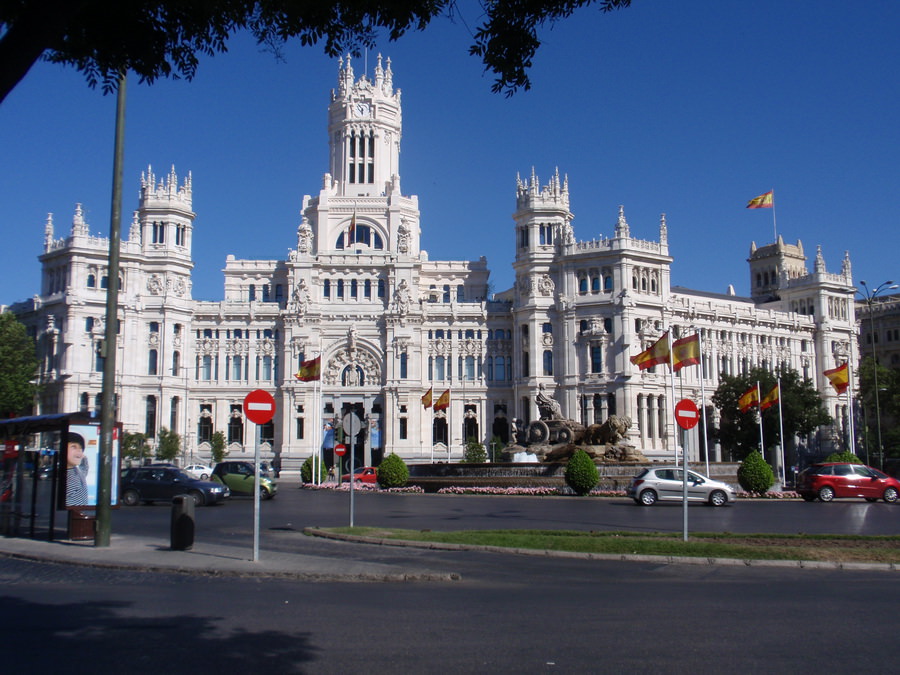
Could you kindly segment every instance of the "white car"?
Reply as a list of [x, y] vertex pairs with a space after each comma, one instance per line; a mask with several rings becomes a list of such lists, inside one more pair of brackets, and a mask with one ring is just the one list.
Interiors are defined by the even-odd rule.
[[209, 479], [212, 473], [212, 468], [208, 466], [200, 464], [192, 464], [184, 468], [183, 470], [195, 478], [205, 481]]
[[[658, 501], [679, 501], [683, 499], [684, 473], [681, 468], [673, 466], [646, 468], [633, 478], [631, 485], [626, 490], [626, 494], [634, 499], [637, 504], [649, 507]], [[726, 483], [714, 480], [689, 470], [687, 476], [687, 500], [704, 502], [716, 507], [736, 502], [736, 495], [734, 489]]]

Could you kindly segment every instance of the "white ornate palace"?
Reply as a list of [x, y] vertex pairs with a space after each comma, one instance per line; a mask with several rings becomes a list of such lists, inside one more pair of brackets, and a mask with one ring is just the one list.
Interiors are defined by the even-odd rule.
[[[701, 331], [705, 365], [682, 370], [677, 380], [678, 396], [701, 400], [701, 375], [708, 402], [721, 372], [733, 374], [757, 365], [793, 367], [816, 383], [832, 414], [844, 425], [846, 412], [821, 372], [857, 355], [851, 264], [845, 254], [839, 274], [828, 273], [820, 248], [809, 272], [801, 243], [750, 247], [751, 298], [672, 287], [666, 221], [662, 216], [656, 242], [632, 238], [622, 207], [608, 239], [584, 241], [575, 237], [567, 180], [556, 174], [543, 186], [534, 174], [516, 182], [514, 287], [489, 298], [487, 261], [432, 261], [422, 249], [418, 198], [402, 194], [400, 180], [401, 97], [390, 66], [379, 57], [373, 80], [355, 77], [349, 59], [341, 64], [329, 105], [330, 166], [316, 195], [304, 197], [295, 243], [282, 260], [226, 259], [223, 301], [194, 301], [191, 296], [193, 221], [191, 176], [179, 182], [174, 170], [160, 179], [149, 169], [141, 176], [139, 200], [130, 229], [122, 240], [116, 368], [118, 417], [127, 430], [155, 437], [163, 426], [182, 435], [186, 456], [208, 459], [213, 432], [224, 432], [232, 456], [252, 453], [256, 428], [243, 417], [242, 402], [247, 392], [261, 387], [276, 396], [277, 412], [273, 422], [260, 428], [265, 452], [295, 468], [323, 437], [322, 428], [352, 411], [367, 423], [354, 442], [357, 461], [375, 465], [392, 450], [409, 462], [461, 459], [465, 439], [509, 441], [511, 420], [536, 419], [535, 397], [541, 385], [560, 402], [563, 415], [588, 425], [614, 414], [632, 417], [631, 441], [650, 459], [672, 458], [675, 449], [667, 368], [640, 371], [628, 361], [671, 327], [675, 336]], [[41, 293], [11, 307], [36, 337], [42, 359], [40, 413], [96, 410], [100, 401], [109, 240], [91, 234], [78, 206], [68, 235], [58, 238], [52, 218], [45, 225]], [[301, 360], [322, 357], [320, 386], [294, 379]], [[422, 395], [431, 388], [435, 399], [450, 389], [452, 402], [445, 412], [423, 407]], [[689, 442], [689, 457], [699, 460], [704, 450]], [[821, 438], [837, 438], [840, 430], [822, 430]], [[711, 459], [720, 459], [721, 449], [710, 447]]]

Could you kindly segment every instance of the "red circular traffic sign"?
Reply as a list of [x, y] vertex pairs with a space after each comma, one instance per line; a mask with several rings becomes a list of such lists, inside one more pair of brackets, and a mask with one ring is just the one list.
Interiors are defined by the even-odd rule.
[[685, 430], [693, 429], [699, 422], [699, 410], [696, 404], [691, 399], [682, 399], [675, 405], [675, 418], [678, 425]]
[[262, 389], [257, 389], [246, 395], [243, 404], [244, 413], [249, 420], [258, 425], [265, 424], [272, 420], [275, 412], [275, 401], [272, 395]]
[[346, 452], [347, 449], [345, 445], [341, 444], [337, 444], [336, 446], [335, 444], [334, 450], [335, 454], [339, 456], [343, 456]]

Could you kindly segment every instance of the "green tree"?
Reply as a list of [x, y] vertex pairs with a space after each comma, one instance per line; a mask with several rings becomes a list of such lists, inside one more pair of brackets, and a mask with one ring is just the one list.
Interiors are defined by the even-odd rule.
[[162, 427], [159, 432], [158, 444], [156, 450], [156, 457], [161, 460], [166, 461], [172, 461], [177, 457], [181, 449], [181, 440], [179, 434], [164, 427]]
[[[310, 455], [304, 462], [301, 467], [301, 480], [305, 483], [312, 483], [314, 478], [313, 474], [315, 466], [314, 458]], [[328, 475], [324, 461], [320, 456], [319, 461], [319, 472], [318, 476], [319, 482], [325, 482]]]
[[463, 453], [462, 463], [483, 463], [487, 461], [487, 454], [484, 445], [473, 438], [468, 439], [468, 440]]
[[[739, 376], [720, 375], [720, 384], [711, 400], [720, 413], [720, 424], [716, 435], [723, 448], [730, 453], [733, 460], [743, 460], [752, 449], [759, 449], [759, 429], [756, 407], [746, 413], [739, 412], [738, 399], [758, 381], [762, 398], [776, 386], [776, 375], [763, 368], [754, 368], [748, 374]], [[793, 368], [779, 371], [781, 382], [781, 406], [783, 413], [786, 458], [795, 435], [806, 435], [813, 432], [819, 426], [831, 424], [832, 419], [824, 410], [821, 397], [810, 381], [802, 379]], [[769, 448], [779, 443], [779, 406], [775, 405], [762, 412], [764, 441]]]
[[565, 480], [568, 486], [578, 495], [582, 496], [587, 494], [599, 483], [599, 473], [597, 468], [590, 456], [582, 449], [577, 449], [570, 458], [565, 473]]
[[878, 450], [878, 423], [880, 419], [881, 440], [886, 457], [900, 457], [900, 391], [900, 370], [878, 364], [877, 369], [878, 403], [877, 408], [875, 400], [875, 361], [871, 356], [862, 361], [858, 370], [859, 382], [859, 396], [860, 418], [864, 421], [859, 427], [860, 445], [870, 453], [870, 463], [877, 464]]
[[384, 488], [389, 488], [402, 487], [406, 485], [409, 479], [409, 470], [406, 464], [399, 456], [393, 452], [385, 458], [378, 467], [378, 483]]
[[741, 464], [737, 473], [738, 482], [745, 491], [751, 494], [763, 495], [771, 488], [775, 480], [773, 471], [757, 450], [751, 450]]
[[[133, 71], [143, 83], [165, 77], [192, 79], [197, 70], [200, 56], [226, 52], [228, 39], [240, 31], [249, 31], [259, 44], [277, 54], [282, 44], [295, 39], [305, 46], [324, 43], [324, 52], [332, 57], [348, 52], [358, 55], [362, 48], [373, 48], [384, 33], [392, 42], [412, 30], [423, 30], [439, 15], [452, 20], [460, 13], [454, 0], [338, 0], [315, 2], [284, 0], [233, 0], [214, 2], [185, 2], [181, 0], [19, 0], [0, 4], [0, 103], [39, 59], [73, 66], [85, 74], [91, 87], [101, 83], [105, 91], [115, 89], [119, 71]], [[572, 15], [579, 8], [594, 5], [604, 12], [629, 6], [631, 0], [496, 0], [482, 5], [482, 22], [475, 30], [469, 53], [480, 57], [486, 69], [498, 76], [491, 89], [511, 94], [520, 88], [531, 88], [527, 73], [540, 43], [538, 31]]]
[[122, 456], [125, 458], [135, 459], [142, 463], [144, 455], [148, 454], [147, 439], [145, 434], [141, 433], [136, 433], [124, 432], [122, 437], [121, 450]]
[[34, 383], [38, 373], [39, 362], [34, 341], [27, 333], [25, 326], [19, 322], [11, 312], [3, 312], [0, 316], [0, 415], [7, 417], [28, 414], [32, 409], [38, 386]]
[[224, 434], [222, 431], [217, 431], [212, 434], [211, 441], [211, 453], [214, 464], [220, 462], [224, 459], [225, 455], [226, 442]]

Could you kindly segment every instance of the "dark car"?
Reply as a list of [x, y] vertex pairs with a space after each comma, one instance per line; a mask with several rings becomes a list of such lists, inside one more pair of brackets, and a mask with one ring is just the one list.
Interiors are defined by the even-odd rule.
[[174, 497], [180, 495], [189, 495], [197, 505], [212, 505], [222, 502], [230, 496], [230, 491], [227, 487], [217, 483], [198, 480], [176, 468], [162, 466], [132, 467], [122, 473], [121, 488], [121, 502], [129, 507], [140, 502], [149, 503], [156, 501], [171, 502]]
[[[245, 461], [230, 460], [217, 463], [213, 470], [210, 480], [228, 486], [233, 494], [240, 495], [253, 495], [255, 487], [255, 471], [253, 463]], [[272, 499], [277, 492], [277, 483], [265, 476], [260, 475], [260, 499]]]
[[870, 502], [875, 502], [880, 499], [890, 503], [896, 502], [900, 493], [900, 481], [872, 467], [860, 464], [839, 462], [813, 464], [800, 473], [797, 480], [797, 492], [807, 501], [818, 499], [824, 502], [829, 502], [836, 498], [863, 498]]

